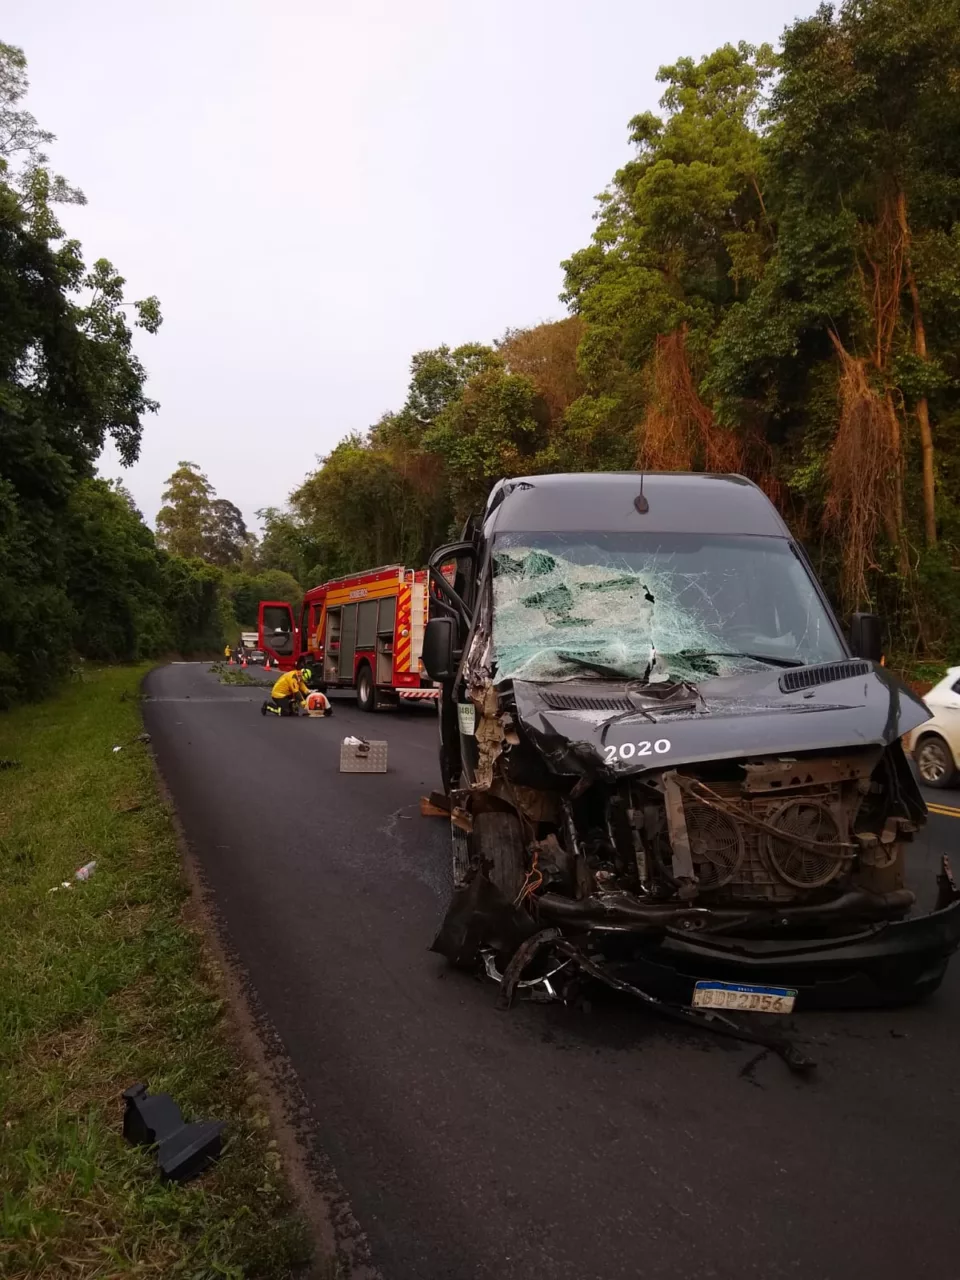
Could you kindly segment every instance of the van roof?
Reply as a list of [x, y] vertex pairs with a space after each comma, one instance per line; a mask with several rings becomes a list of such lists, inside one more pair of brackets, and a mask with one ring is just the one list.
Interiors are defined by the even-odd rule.
[[[490, 493], [484, 518], [486, 532], [587, 531], [674, 533], [686, 532], [791, 537], [790, 532], [772, 503], [754, 483], [742, 476], [704, 473], [627, 472], [536, 475], [501, 480]], [[649, 509], [641, 514], [634, 505], [642, 487]]]

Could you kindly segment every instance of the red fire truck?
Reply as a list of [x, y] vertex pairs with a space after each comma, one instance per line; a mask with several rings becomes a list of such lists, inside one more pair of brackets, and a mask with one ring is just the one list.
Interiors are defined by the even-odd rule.
[[428, 609], [427, 571], [387, 565], [325, 583], [305, 593], [298, 625], [290, 605], [284, 602], [261, 602], [259, 610], [259, 645], [270, 660], [286, 670], [302, 659], [314, 670], [314, 684], [324, 688], [355, 688], [359, 707], [367, 712], [403, 701], [437, 701], [440, 692], [423, 674], [420, 659]]

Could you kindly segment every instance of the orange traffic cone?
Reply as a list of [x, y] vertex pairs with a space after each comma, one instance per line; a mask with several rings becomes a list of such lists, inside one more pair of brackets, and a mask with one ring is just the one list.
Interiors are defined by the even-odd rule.
[[231, 656], [228, 660], [228, 665], [235, 665], [233, 657]]
[[269, 657], [265, 659], [264, 667], [265, 671], [270, 671], [270, 662]]
[[247, 667], [248, 663], [246, 657], [244, 657], [241, 664], [243, 667]]

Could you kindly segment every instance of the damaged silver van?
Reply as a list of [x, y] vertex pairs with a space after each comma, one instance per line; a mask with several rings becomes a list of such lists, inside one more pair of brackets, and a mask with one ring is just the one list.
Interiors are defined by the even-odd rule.
[[458, 963], [482, 965], [505, 986], [548, 998], [585, 973], [691, 1013], [904, 1002], [937, 988], [960, 938], [960, 900], [944, 858], [935, 910], [919, 915], [906, 872], [911, 840], [927, 812], [901, 746], [900, 737], [929, 718], [924, 704], [880, 664], [880, 622], [874, 615], [856, 614], [848, 642], [805, 555], [766, 496], [748, 480], [732, 475], [608, 473], [538, 476], [500, 481], [460, 542], [438, 549], [430, 561], [431, 611], [422, 657], [429, 676], [441, 684], [440, 759], [453, 839], [454, 896], [434, 947]]

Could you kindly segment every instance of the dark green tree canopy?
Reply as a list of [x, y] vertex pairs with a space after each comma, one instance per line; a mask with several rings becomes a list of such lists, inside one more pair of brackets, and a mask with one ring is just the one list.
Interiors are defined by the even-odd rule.
[[[66, 239], [56, 215], [57, 204], [83, 202], [83, 195], [49, 167], [47, 148], [55, 139], [22, 105], [27, 89], [26, 58], [20, 49], [0, 43], [0, 583], [0, 706], [44, 691], [63, 670], [72, 652], [125, 656], [168, 643], [169, 633], [157, 621], [165, 606], [159, 584], [155, 608], [133, 589], [145, 555], [158, 565], [152, 536], [122, 497], [91, 477], [106, 440], [113, 440], [124, 464], [138, 457], [145, 416], [157, 407], [145, 392], [146, 373], [133, 348], [133, 329], [156, 332], [161, 320], [156, 298], [128, 305], [123, 294], [124, 280], [105, 258], [85, 266], [79, 243]], [[74, 570], [79, 546], [89, 561], [86, 576]]]
[[216, 491], [205, 474], [192, 462], [182, 460], [167, 482], [167, 487], [162, 496], [164, 503], [156, 518], [158, 542], [169, 552], [187, 558], [196, 558], [220, 567], [239, 566], [247, 553], [254, 553], [254, 540], [248, 532], [241, 511], [231, 501], [215, 497]]
[[299, 599], [300, 586], [387, 562], [419, 565], [483, 503], [491, 484], [504, 473], [641, 468], [739, 470], [759, 482], [807, 545], [833, 596], [845, 608], [877, 606], [894, 621], [893, 641], [903, 650], [950, 658], [960, 626], [960, 21], [960, 0], [841, 0], [789, 25], [777, 49], [732, 41], [701, 58], [679, 57], [660, 70], [661, 107], [629, 121], [625, 160], [599, 199], [594, 235], [563, 264], [565, 319], [506, 332], [498, 342], [439, 346], [412, 355], [407, 392], [365, 432], [349, 431], [281, 505], [263, 508], [260, 542], [195, 464], [183, 462], [168, 483], [155, 540], [123, 493], [94, 479], [95, 462], [108, 439], [132, 462], [152, 403], [134, 342], [137, 327], [153, 333], [161, 321], [156, 298], [128, 304], [122, 278], [106, 259], [88, 264], [57, 223], [55, 209], [84, 196], [49, 167], [51, 137], [25, 108], [26, 62], [20, 50], [0, 45], [0, 703], [42, 690], [70, 651], [123, 655], [199, 646], [253, 624], [262, 598]]
[[508, 334], [494, 346], [441, 347], [414, 355], [407, 400], [361, 436], [347, 438], [295, 494], [283, 534], [322, 575], [387, 559], [419, 559], [482, 503], [492, 481], [510, 471], [643, 468], [737, 470], [757, 479], [812, 548], [832, 592], [847, 607], [878, 605], [897, 621], [897, 643], [940, 652], [960, 625], [960, 596], [953, 586], [960, 554], [960, 0], [844, 0], [791, 24], [778, 49], [731, 42], [699, 59], [682, 57], [660, 70], [660, 112], [638, 114], [629, 124], [630, 155], [601, 196], [592, 240], [563, 263], [569, 319]]
[[167, 481], [167, 487], [162, 495], [164, 503], [156, 518], [157, 535], [161, 546], [172, 553], [187, 558], [204, 558], [207, 551], [212, 519], [212, 507], [215, 491], [207, 478], [193, 462], [181, 461]]

